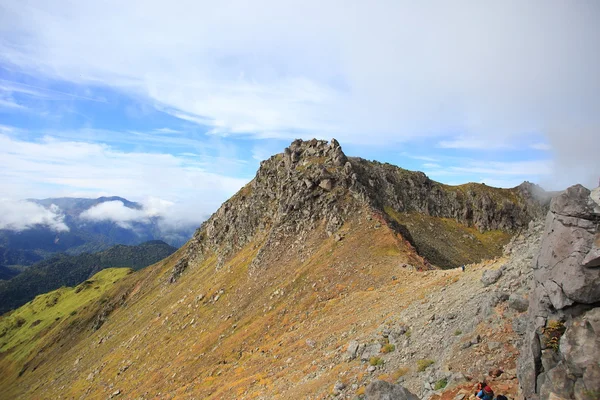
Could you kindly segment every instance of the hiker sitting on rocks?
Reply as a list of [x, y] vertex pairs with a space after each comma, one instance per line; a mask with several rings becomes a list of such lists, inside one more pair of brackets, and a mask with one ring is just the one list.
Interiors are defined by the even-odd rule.
[[483, 387], [476, 395], [477, 400], [478, 399], [485, 400], [493, 400], [494, 398], [494, 394], [490, 386], [486, 385], [484, 381], [477, 386], [479, 387]]
[[487, 384], [485, 381], [481, 381], [479, 382], [478, 382], [475, 388], [476, 388], [476, 390], [474, 395], [477, 396], [478, 393], [483, 390], [484, 387], [488, 385]]

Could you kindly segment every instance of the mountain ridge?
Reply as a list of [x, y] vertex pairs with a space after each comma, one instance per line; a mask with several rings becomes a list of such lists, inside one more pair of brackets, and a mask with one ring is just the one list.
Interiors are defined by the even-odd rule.
[[[196, 232], [193, 238], [170, 257], [121, 279], [100, 298], [64, 321], [61, 330], [44, 339], [25, 356], [15, 361], [10, 351], [0, 360], [1, 382], [13, 397], [110, 397], [145, 398], [163, 396], [186, 398], [328, 398], [335, 384], [347, 396], [360, 395], [361, 387], [377, 377], [394, 380], [406, 374], [411, 391], [429, 373], [428, 384], [414, 393], [430, 393], [437, 380], [447, 377], [442, 357], [482, 335], [491, 342], [497, 333], [516, 341], [504, 321], [487, 330], [488, 321], [506, 310], [504, 291], [525, 287], [519, 276], [533, 248], [515, 252], [518, 262], [491, 297], [479, 281], [484, 271], [501, 269], [507, 259], [495, 257], [513, 234], [527, 230], [546, 205], [516, 189], [512, 191], [472, 185], [450, 190], [428, 179], [424, 174], [346, 157], [337, 141], [296, 141], [283, 152], [263, 162], [254, 179], [220, 207]], [[479, 264], [468, 264], [464, 275], [458, 268], [444, 271], [431, 261], [421, 238], [430, 236], [433, 250], [447, 251], [435, 243], [447, 240], [466, 253], [451, 257], [453, 263], [469, 259], [493, 258]], [[426, 300], [446, 298], [443, 291], [452, 292], [452, 316]], [[493, 358], [514, 369], [513, 345], [508, 361], [496, 350]], [[356, 340], [361, 357], [348, 359], [347, 350]], [[460, 367], [479, 372], [488, 366], [482, 362]], [[433, 368], [421, 372], [419, 362], [432, 358]], [[482, 348], [475, 345], [464, 351], [473, 359]], [[515, 384], [507, 377], [506, 387], [515, 390]], [[459, 316], [462, 309], [469, 310], [469, 316]], [[464, 305], [466, 294], [473, 302]], [[471, 256], [471, 248], [482, 250]], [[42, 388], [37, 382], [51, 382]], [[13, 328], [19, 322], [8, 320]]]
[[[431, 181], [423, 172], [412, 172], [398, 167], [346, 156], [335, 138], [330, 142], [314, 139], [309, 141], [295, 140], [283, 153], [277, 154], [262, 162], [255, 178], [218, 209], [197, 231], [191, 241], [192, 251], [200, 255], [206, 249], [220, 252], [221, 260], [252, 238], [257, 230], [269, 229], [268, 244], [291, 234], [302, 237], [304, 231], [314, 228], [318, 220], [325, 219], [327, 235], [334, 234], [350, 213], [363, 206], [373, 209], [386, 222], [406, 238], [416, 248], [423, 247], [422, 241], [414, 239], [410, 229], [384, 210], [388, 207], [397, 212], [415, 212], [432, 216], [450, 218], [461, 224], [474, 227], [480, 231], [501, 230], [512, 232], [526, 228], [529, 221], [545, 214], [549, 201], [549, 196], [540, 196], [544, 191], [540, 187], [526, 182], [512, 189], [499, 189], [480, 184], [470, 184], [454, 187]], [[465, 258], [448, 263], [447, 267], [455, 267], [462, 263], [476, 261]], [[499, 244], [507, 243], [510, 235], [505, 235]], [[495, 256], [500, 254], [501, 247], [496, 246]], [[421, 255], [427, 256], [435, 253], [431, 251]]]

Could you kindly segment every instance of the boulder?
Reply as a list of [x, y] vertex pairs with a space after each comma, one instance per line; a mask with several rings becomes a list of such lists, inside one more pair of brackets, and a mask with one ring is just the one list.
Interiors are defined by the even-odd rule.
[[369, 400], [419, 400], [419, 398], [401, 385], [396, 385], [382, 380], [378, 380], [371, 383], [366, 389], [366, 398]]
[[514, 293], [510, 295], [508, 299], [508, 303], [509, 307], [519, 312], [523, 312], [527, 311], [529, 305], [529, 301], [522, 296]]
[[502, 275], [502, 269], [499, 269], [495, 270], [485, 270], [481, 278], [481, 281], [484, 287], [486, 287], [498, 281], [498, 280]]
[[377, 343], [371, 343], [373, 344], [366, 345], [366, 346], [361, 356], [361, 360], [364, 361], [368, 361], [372, 357], [378, 356], [381, 350], [382, 346], [381, 344]]
[[346, 354], [349, 360], [354, 360], [357, 356], [358, 351], [359, 347], [359, 343], [356, 341], [350, 341], [348, 345], [346, 352]]

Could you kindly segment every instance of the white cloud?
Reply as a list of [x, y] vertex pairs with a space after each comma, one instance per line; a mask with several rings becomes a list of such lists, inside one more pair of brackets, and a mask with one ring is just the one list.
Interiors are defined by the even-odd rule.
[[552, 163], [546, 160], [540, 160], [538, 161], [526, 161], [504, 162], [496, 162], [492, 161], [486, 162], [473, 161], [464, 166], [455, 166], [448, 168], [452, 171], [478, 174], [495, 175], [510, 175], [531, 176], [550, 175], [552, 172]]
[[189, 202], [185, 202], [180, 204], [154, 197], [149, 197], [141, 201], [142, 209], [135, 209], [126, 207], [122, 201], [111, 201], [98, 204], [86, 210], [80, 214], [80, 219], [91, 221], [110, 221], [115, 223], [122, 228], [131, 229], [133, 223], [149, 223], [155, 220], [163, 233], [167, 233], [185, 229], [198, 227], [203, 220], [207, 217], [207, 214], [196, 214], [189, 206]]
[[52, 205], [49, 210], [37, 204], [27, 201], [18, 201], [6, 199], [0, 199], [0, 229], [4, 229], [16, 231], [20, 231], [39, 226], [45, 226], [58, 232], [63, 231], [70, 230], [64, 222], [64, 216], [56, 205]]
[[150, 222], [150, 215], [143, 210], [134, 209], [126, 207], [122, 201], [109, 201], [94, 206], [86, 210], [80, 214], [80, 219], [92, 221], [111, 221], [124, 228], [131, 228], [131, 222], [142, 222], [146, 223]]
[[[35, 198], [78, 195], [85, 197], [96, 197], [102, 195], [117, 195], [136, 201], [142, 201], [145, 206], [143, 211], [146, 216], [164, 215], [165, 223], [180, 223], [185, 220], [192, 224], [198, 224], [208, 215], [246, 183], [247, 179], [239, 179], [207, 171], [205, 167], [218, 165], [221, 159], [188, 156], [182, 157], [169, 154], [130, 152], [119, 151], [107, 145], [61, 140], [49, 136], [38, 142], [31, 142], [15, 139], [0, 133], [0, 179], [5, 193], [9, 193], [14, 198]], [[107, 210], [118, 220], [126, 223], [137, 219], [141, 215], [133, 214], [112, 203]], [[162, 200], [153, 199], [159, 193]], [[165, 220], [173, 217], [173, 221]]]
[[440, 168], [442, 167], [438, 164], [434, 163], [425, 163], [421, 165], [425, 168]]
[[549, 144], [545, 143], [535, 143], [530, 146], [533, 149], [543, 151], [547, 151], [551, 150], [551, 146]]
[[401, 156], [406, 157], [413, 159], [425, 161], [434, 162], [438, 162], [440, 161], [439, 158], [429, 157], [431, 156], [413, 155], [406, 152], [402, 152], [401, 155]]
[[[443, 2], [381, 1], [368, 2], [320, 1], [315, 0], [284, 2], [271, 0], [214, 2], [202, 1], [112, 0], [101, 2], [66, 0], [47, 2], [24, 0], [4, 3], [0, 18], [0, 61], [32, 73], [83, 84], [107, 85], [148, 101], [177, 117], [209, 126], [213, 135], [249, 135], [259, 138], [336, 137], [343, 143], [391, 145], [420, 137], [446, 138], [448, 132], [461, 132], [460, 136], [442, 141], [443, 148], [518, 148], [531, 131], [546, 137], [556, 156], [561, 175], [590, 184], [589, 177], [580, 170], [595, 170], [597, 156], [590, 157], [580, 141], [566, 141], [560, 148], [553, 145], [574, 132], [557, 128], [567, 126], [587, 126], [598, 132], [600, 125], [600, 52], [596, 51], [600, 38], [599, 9], [597, 2], [523, 1], [480, 2], [464, 1]], [[576, 159], [580, 168], [567, 155], [578, 152], [587, 156]]]
[[449, 163], [435, 167], [430, 166], [426, 173], [435, 180], [442, 180], [452, 185], [457, 185], [472, 181], [483, 183], [492, 186], [508, 188], [514, 187], [526, 180], [532, 180], [536, 182], [542, 182], [547, 190], [564, 189], [565, 186], [557, 186], [557, 183], [551, 183], [549, 178], [552, 176], [555, 167], [552, 161], [548, 160], [524, 161], [513, 161], [509, 162], [501, 161], [478, 161], [470, 159], [454, 159]]
[[494, 138], [478, 137], [473, 136], [469, 137], [460, 136], [450, 140], [443, 140], [438, 143], [438, 147], [442, 148], [451, 149], [489, 150], [494, 149], [512, 148], [515, 147], [514, 141], [514, 137], [502, 137], [502, 136]]

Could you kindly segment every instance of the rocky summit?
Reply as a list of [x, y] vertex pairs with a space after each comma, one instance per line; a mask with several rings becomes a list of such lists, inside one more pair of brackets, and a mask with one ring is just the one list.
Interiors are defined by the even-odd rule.
[[598, 215], [597, 194], [577, 185], [554, 197], [528, 182], [510, 190], [472, 183], [458, 186], [442, 185], [421, 173], [345, 155], [337, 141], [295, 141], [281, 153], [262, 162], [255, 178], [218, 209], [183, 247], [164, 260], [138, 271], [105, 270], [74, 288], [64, 288], [42, 295], [0, 319], [0, 387], [5, 398], [248, 399], [425, 399], [460, 400], [473, 398], [476, 381], [486, 381], [497, 393], [513, 398], [596, 399], [598, 378]]

